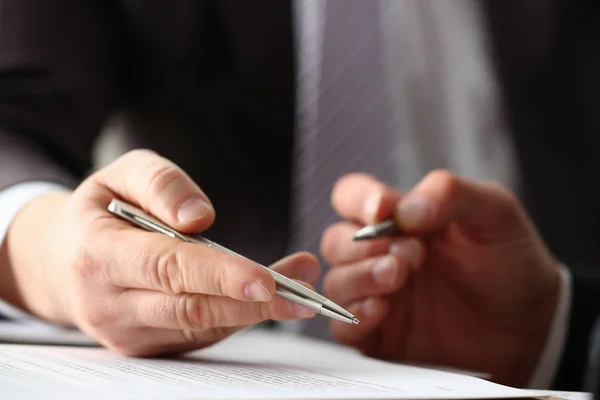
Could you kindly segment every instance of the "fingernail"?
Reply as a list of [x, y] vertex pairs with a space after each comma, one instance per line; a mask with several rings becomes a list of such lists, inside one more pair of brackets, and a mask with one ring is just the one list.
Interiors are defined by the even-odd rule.
[[426, 222], [431, 216], [433, 212], [432, 206], [426, 199], [417, 196], [413, 196], [407, 198], [398, 205], [398, 216], [403, 226], [407, 228], [417, 228]]
[[376, 217], [382, 198], [382, 193], [378, 192], [372, 194], [367, 197], [363, 205], [363, 217], [368, 221], [375, 221]]
[[199, 197], [194, 197], [185, 201], [179, 205], [177, 212], [177, 218], [180, 223], [187, 223], [201, 218], [209, 212], [210, 207], [208, 203], [203, 199]]
[[396, 275], [397, 270], [396, 265], [396, 258], [393, 256], [386, 256], [381, 258], [373, 265], [372, 270], [372, 275], [375, 282], [381, 285], [389, 286], [393, 285]]
[[271, 300], [272, 296], [265, 286], [264, 286], [260, 280], [256, 280], [251, 282], [246, 286], [245, 291], [246, 296], [252, 301], [259, 302], [267, 302]]
[[291, 314], [295, 317], [300, 318], [306, 318], [311, 317], [316, 315], [316, 312], [313, 311], [305, 307], [290, 301], [288, 304], [289, 304], [289, 310]]
[[402, 260], [405, 260], [411, 267], [416, 268], [418, 265], [418, 254], [416, 254], [418, 244], [414, 240], [404, 240], [400, 242], [395, 242], [390, 245], [389, 250], [390, 253], [393, 254]]

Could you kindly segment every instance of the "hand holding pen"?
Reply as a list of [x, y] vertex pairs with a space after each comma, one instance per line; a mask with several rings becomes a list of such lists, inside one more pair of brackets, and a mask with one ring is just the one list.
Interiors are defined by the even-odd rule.
[[405, 193], [369, 175], [349, 174], [338, 181], [332, 192], [332, 207], [342, 219], [327, 228], [321, 243], [322, 253], [330, 267], [324, 278], [324, 294], [357, 316], [362, 323], [354, 326], [333, 321], [331, 325], [333, 337], [343, 344], [351, 345], [372, 356], [393, 360], [444, 365], [475, 371], [487, 371], [494, 381], [517, 386], [526, 385], [544, 358], [544, 344], [555, 329], [562, 289], [568, 282], [557, 258], [550, 252], [515, 194], [497, 182], [472, 180], [443, 170], [429, 172], [418, 184]]
[[[73, 191], [63, 191], [40, 197], [25, 208], [15, 220], [10, 232], [15, 244], [11, 248], [15, 271], [19, 271], [19, 290], [26, 302], [23, 309], [46, 320], [77, 327], [99, 343], [122, 354], [146, 356], [185, 351], [208, 346], [248, 326], [267, 320], [290, 320], [316, 317], [317, 311], [299, 303], [323, 306], [323, 314], [336, 308], [318, 296], [312, 301], [313, 284], [321, 273], [317, 259], [308, 253], [293, 254], [278, 261], [268, 269], [246, 258], [231, 254], [211, 246], [200, 245], [146, 230], [116, 216], [107, 209], [114, 198], [137, 206], [181, 233], [203, 232], [213, 223], [215, 213], [208, 197], [178, 166], [150, 151], [137, 150], [128, 153], [90, 176]], [[290, 279], [289, 290], [281, 287], [274, 273]]]
[[[360, 324], [359, 320], [346, 310], [328, 299], [307, 287], [271, 269], [260, 265], [272, 275], [277, 285], [276, 294], [297, 305], [303, 306], [320, 314], [333, 319], [352, 324]], [[114, 198], [107, 209], [117, 216], [126, 220], [137, 226], [150, 231], [160, 233], [185, 242], [215, 249], [224, 253], [239, 257], [245, 258], [227, 248], [198, 235], [190, 235], [182, 234], [136, 207]]]

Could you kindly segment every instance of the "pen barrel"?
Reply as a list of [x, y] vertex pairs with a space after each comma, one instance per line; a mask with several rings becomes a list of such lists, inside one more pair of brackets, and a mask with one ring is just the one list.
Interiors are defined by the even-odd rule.
[[276, 294], [281, 297], [312, 310], [320, 314], [322, 307], [322, 303], [300, 296], [294, 293], [288, 291], [284, 289], [276, 288]]
[[260, 265], [264, 268], [271, 273], [276, 283], [278, 289], [282, 289], [295, 294], [303, 298], [307, 298], [321, 304], [328, 300], [327, 298], [312, 290], [308, 288], [294, 280], [283, 275], [267, 267]]
[[352, 324], [353, 322], [353, 316], [343, 309], [330, 301], [326, 301], [325, 303], [320, 303], [314, 300], [308, 299], [287, 291], [284, 289], [277, 289], [276, 291], [277, 295], [314, 311], [317, 313], [329, 318]]

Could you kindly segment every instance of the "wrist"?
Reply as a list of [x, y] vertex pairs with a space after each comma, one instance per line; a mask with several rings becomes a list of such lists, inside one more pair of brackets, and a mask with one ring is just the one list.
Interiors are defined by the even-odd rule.
[[7, 300], [25, 311], [42, 319], [61, 324], [70, 324], [66, 295], [64, 288], [59, 259], [64, 245], [65, 236], [60, 231], [62, 216], [71, 193], [64, 191], [58, 191], [38, 196], [30, 201], [21, 208], [9, 226], [3, 245], [3, 262], [8, 284], [6, 290]]

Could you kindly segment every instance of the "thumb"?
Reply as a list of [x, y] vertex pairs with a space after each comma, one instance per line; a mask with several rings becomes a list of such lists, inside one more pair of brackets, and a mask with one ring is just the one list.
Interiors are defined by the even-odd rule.
[[149, 150], [135, 150], [125, 154], [97, 173], [94, 179], [115, 194], [130, 202], [139, 206], [174, 228], [186, 232], [197, 232], [205, 230], [214, 222], [215, 212], [209, 199], [204, 193], [182, 169], [172, 162]]
[[459, 177], [447, 171], [439, 170], [430, 173], [409, 193], [398, 203], [395, 212], [395, 219], [400, 227], [409, 232], [421, 233], [430, 232], [442, 229], [451, 223], [457, 223], [465, 233], [483, 240], [496, 240], [523, 233], [530, 228], [530, 222], [516, 197], [504, 187], [492, 182], [476, 182]]

